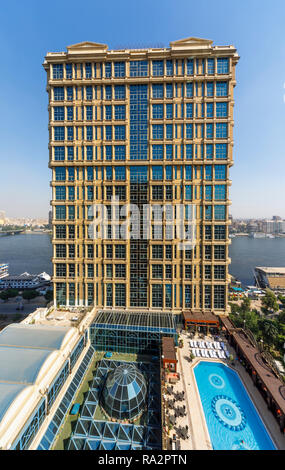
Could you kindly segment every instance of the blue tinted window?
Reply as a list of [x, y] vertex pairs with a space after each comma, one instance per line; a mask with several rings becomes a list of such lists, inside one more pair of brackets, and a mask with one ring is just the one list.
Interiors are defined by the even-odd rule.
[[172, 84], [166, 84], [166, 98], [172, 98], [173, 96], [173, 88]]
[[65, 200], [66, 198], [66, 188], [63, 186], [57, 186], [55, 189], [55, 199], [58, 200]]
[[115, 167], [115, 180], [121, 180], [121, 181], [126, 179], [126, 171], [125, 167]]
[[86, 100], [92, 100], [93, 98], [93, 90], [92, 86], [86, 86]]
[[67, 109], [67, 120], [72, 121], [73, 119], [73, 106], [68, 106]]
[[206, 144], [206, 159], [213, 159], [213, 144]]
[[193, 118], [193, 103], [186, 103], [186, 118]]
[[192, 166], [188, 165], [185, 165], [185, 179], [187, 180], [191, 180], [192, 178]]
[[110, 62], [106, 62], [105, 65], [105, 77], [107, 78], [111, 78], [111, 64]]
[[206, 87], [206, 93], [207, 97], [213, 97], [214, 95], [214, 83], [212, 82], [207, 82]]
[[115, 160], [125, 160], [126, 156], [126, 147], [123, 145], [118, 145], [116, 146], [115, 147]]
[[170, 104], [166, 104], [166, 118], [168, 119], [172, 119], [173, 117], [173, 105], [169, 103]]
[[213, 75], [215, 72], [215, 63], [214, 59], [208, 59], [207, 62], [207, 72], [209, 75]]
[[112, 160], [112, 146], [105, 146], [105, 156], [106, 160]]
[[226, 185], [216, 185], [215, 188], [215, 199], [218, 200], [225, 200], [226, 198]]
[[68, 161], [73, 161], [74, 159], [74, 148], [69, 146], [68, 148], [67, 146], [67, 156]]
[[65, 158], [65, 148], [63, 147], [54, 147], [54, 160], [57, 161], [63, 161]]
[[55, 64], [52, 66], [53, 70], [53, 79], [62, 79], [63, 77], [63, 64]]
[[166, 148], [166, 159], [168, 160], [172, 160], [173, 156], [173, 147], [172, 145], [168, 145], [167, 143]]
[[115, 125], [114, 132], [115, 130], [114, 136], [115, 140], [125, 140], [126, 136], [125, 129], [125, 125], [117, 125], [116, 127]]
[[152, 138], [155, 139], [163, 139], [163, 125], [161, 124], [162, 125], [158, 124], [160, 125], [152, 125]]
[[56, 220], [62, 220], [66, 219], [66, 207], [64, 206], [55, 206], [55, 212], [56, 212], [55, 216]]
[[217, 123], [216, 126], [216, 138], [227, 138], [228, 136], [228, 124], [226, 123]]
[[215, 220], [225, 220], [226, 216], [226, 206], [222, 205], [218, 205], [220, 206], [214, 206], [214, 214]]
[[54, 120], [57, 121], [63, 121], [64, 119], [64, 107], [62, 106], [56, 106], [53, 108], [54, 114]]
[[193, 125], [191, 124], [186, 124], [186, 139], [192, 139], [193, 137]]
[[161, 166], [153, 166], [152, 169], [152, 179], [155, 180], [163, 180], [163, 167]]
[[208, 180], [212, 180], [212, 166], [210, 165], [206, 165], [205, 168], [205, 179]]
[[172, 76], [173, 74], [173, 64], [172, 60], [167, 60], [166, 63], [166, 75], [168, 76]]
[[147, 174], [148, 176], [148, 167], [146, 166], [137, 166], [133, 167], [130, 167], [130, 180], [136, 182], [146, 182], [148, 179]]
[[166, 127], [166, 139], [172, 139], [173, 137], [173, 128], [172, 124], [167, 124]]
[[186, 86], [186, 97], [193, 97], [193, 83], [187, 83]]
[[136, 77], [147, 76], [148, 74], [148, 62], [146, 61], [130, 61], [130, 77]]
[[64, 87], [54, 87], [53, 89], [54, 97], [54, 101], [63, 101], [64, 99]]
[[124, 77], [125, 77], [125, 62], [115, 62], [114, 65], [114, 74], [115, 78]]
[[163, 104], [156, 104], [152, 105], [152, 118], [155, 119], [163, 119]]
[[108, 120], [112, 120], [112, 106], [110, 105], [106, 105], [105, 108], [105, 119]]
[[61, 126], [60, 127], [58, 126], [59, 127], [54, 127], [54, 140], [57, 141], [63, 141], [65, 137], [65, 128]]
[[193, 75], [194, 71], [194, 66], [193, 59], [188, 59], [187, 62], [186, 67], [186, 71], [187, 75]]
[[227, 58], [218, 58], [217, 61], [217, 73], [220, 74], [228, 74], [229, 72], [229, 59]]
[[228, 83], [226, 82], [217, 82], [216, 85], [216, 95], [217, 97], [222, 96], [227, 96], [228, 94]]
[[213, 103], [208, 103], [206, 104], [207, 108], [207, 117], [210, 118], [214, 117], [214, 113], [213, 110], [214, 106]]
[[115, 95], [115, 100], [124, 100], [125, 98], [125, 85], [115, 85], [114, 89]]
[[215, 165], [215, 179], [218, 180], [225, 180], [226, 178], [226, 165]]
[[112, 126], [105, 126], [105, 139], [108, 140], [112, 140]]
[[93, 146], [87, 146], [86, 149], [86, 158], [88, 161], [92, 161], [93, 159]]
[[86, 126], [86, 140], [93, 140], [93, 126]]
[[206, 138], [209, 139], [213, 139], [213, 124], [211, 123], [207, 124], [206, 125]]
[[162, 160], [163, 158], [163, 145], [152, 145], [152, 156], [153, 160]]
[[66, 175], [66, 173], [65, 168], [61, 167], [57, 167], [56, 169], [55, 167], [55, 180], [58, 181], [65, 181]]
[[216, 105], [216, 117], [227, 117], [228, 115], [228, 103], [226, 102], [217, 102]]
[[205, 188], [205, 199], [208, 200], [212, 200], [212, 186], [206, 185]]
[[66, 64], [66, 78], [68, 79], [72, 79], [72, 64]]
[[161, 84], [153, 84], [152, 87], [152, 97], [155, 98], [163, 98], [163, 85]]
[[67, 88], [67, 99], [68, 101], [72, 101], [73, 99], [73, 87], [69, 86]]
[[192, 159], [193, 157], [193, 145], [191, 144], [187, 144], [185, 145], [186, 153], [186, 159]]
[[158, 60], [156, 61], [152, 61], [152, 72], [153, 76], [163, 76], [164, 74], [164, 64], [162, 60]]
[[187, 200], [191, 200], [192, 198], [192, 186], [188, 185], [186, 185], [185, 188], [185, 199]]
[[105, 86], [105, 99], [107, 100], [111, 100], [112, 98], [112, 87], [108, 85], [109, 86]]
[[126, 110], [125, 105], [115, 105], [115, 120], [125, 120], [126, 116]]
[[216, 144], [216, 159], [227, 159], [227, 144], [223, 143], [221, 144]]

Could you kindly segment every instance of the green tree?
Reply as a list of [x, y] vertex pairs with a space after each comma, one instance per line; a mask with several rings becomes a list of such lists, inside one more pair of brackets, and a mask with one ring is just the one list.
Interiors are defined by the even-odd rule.
[[262, 304], [267, 311], [271, 311], [276, 312], [279, 310], [279, 307], [276, 296], [275, 295], [270, 289], [266, 289], [266, 291], [265, 295], [262, 299]]
[[264, 342], [268, 345], [275, 344], [277, 339], [278, 339], [278, 328], [276, 324], [274, 321], [267, 318], [263, 318], [259, 320], [259, 328], [263, 338]]
[[39, 295], [37, 291], [33, 290], [25, 290], [22, 295], [23, 299], [30, 301], [31, 300], [35, 298]]
[[9, 293], [8, 295], [7, 291], [4, 291], [0, 292], [0, 299], [6, 301], [9, 299]]

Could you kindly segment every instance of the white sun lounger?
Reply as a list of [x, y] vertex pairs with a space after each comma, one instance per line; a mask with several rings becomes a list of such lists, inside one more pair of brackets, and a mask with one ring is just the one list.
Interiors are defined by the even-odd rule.
[[210, 358], [209, 353], [207, 349], [202, 349], [204, 350], [200, 350], [202, 357], [209, 358]]
[[213, 343], [211, 342], [205, 342], [207, 348], [209, 349], [213, 349]]
[[226, 358], [224, 351], [217, 351], [217, 355], [218, 353], [219, 358], [224, 359]]
[[217, 358], [217, 355], [216, 351], [210, 350], [209, 351], [210, 357], [213, 358]]
[[190, 340], [190, 347], [193, 348], [195, 347], [194, 342], [193, 340]]
[[221, 347], [219, 342], [214, 342], [214, 345], [215, 349], [220, 350], [221, 350]]

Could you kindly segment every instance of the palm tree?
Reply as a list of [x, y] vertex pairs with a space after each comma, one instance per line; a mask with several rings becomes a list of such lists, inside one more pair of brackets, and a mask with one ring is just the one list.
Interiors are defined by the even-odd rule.
[[268, 345], [273, 344], [276, 340], [278, 336], [278, 330], [275, 324], [272, 320], [265, 318], [264, 318], [259, 321], [259, 325], [262, 335], [263, 339]]

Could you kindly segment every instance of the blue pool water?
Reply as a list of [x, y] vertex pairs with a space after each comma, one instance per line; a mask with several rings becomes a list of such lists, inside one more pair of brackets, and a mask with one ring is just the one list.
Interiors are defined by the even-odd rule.
[[245, 389], [237, 373], [226, 366], [220, 363], [201, 361], [194, 369], [195, 376], [212, 445], [214, 450], [276, 450], [274, 445], [261, 419]]

